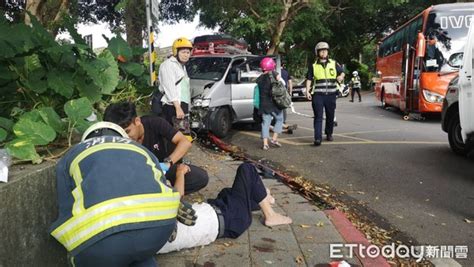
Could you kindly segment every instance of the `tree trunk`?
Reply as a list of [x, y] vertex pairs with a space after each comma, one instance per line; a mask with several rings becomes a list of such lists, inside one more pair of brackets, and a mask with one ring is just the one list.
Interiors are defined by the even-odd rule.
[[[32, 16], [36, 17], [40, 24], [41, 24], [54, 36], [56, 36], [61, 25], [62, 20], [64, 15], [68, 13], [69, 9], [70, 1], [68, 0], [57, 0], [53, 1], [43, 0], [28, 0], [26, 4], [26, 11], [30, 12]], [[24, 20], [26, 25], [31, 25], [31, 19], [29, 15], [25, 13], [25, 18]]]
[[124, 19], [125, 19], [126, 34], [127, 38], [127, 43], [132, 47], [143, 47], [143, 31], [146, 27], [145, 2], [144, 0], [129, 0], [125, 9]]
[[[37, 17], [41, 24], [43, 24], [42, 19], [38, 14], [40, 13], [41, 6], [44, 4], [44, 0], [28, 0], [26, 4], [26, 11], [30, 12], [33, 16]], [[25, 23], [26, 25], [30, 25], [31, 23], [31, 19], [29, 15], [27, 13], [25, 16]]]
[[292, 1], [286, 2], [285, 0], [284, 3], [283, 9], [278, 19], [278, 23], [275, 29], [272, 34], [270, 45], [269, 50], [268, 48], [267, 55], [279, 54], [278, 53], [278, 49], [280, 42], [282, 33], [286, 26], [289, 18], [289, 13], [292, 3]]

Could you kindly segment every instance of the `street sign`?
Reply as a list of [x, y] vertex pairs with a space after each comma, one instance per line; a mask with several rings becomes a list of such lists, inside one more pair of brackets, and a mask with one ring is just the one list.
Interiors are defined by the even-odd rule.
[[151, 6], [152, 24], [153, 28], [155, 31], [155, 33], [158, 28], [159, 14], [159, 0], [150, 0], [151, 2]]
[[87, 45], [92, 49], [93, 49], [93, 37], [91, 33], [90, 35], [86, 35], [83, 37]]

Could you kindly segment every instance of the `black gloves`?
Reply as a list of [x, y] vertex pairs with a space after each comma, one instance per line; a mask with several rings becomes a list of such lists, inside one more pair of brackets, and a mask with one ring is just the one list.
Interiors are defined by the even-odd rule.
[[177, 220], [185, 225], [190, 226], [191, 226], [195, 225], [197, 217], [195, 210], [192, 207], [189, 203], [182, 201], [181, 200], [177, 216]]

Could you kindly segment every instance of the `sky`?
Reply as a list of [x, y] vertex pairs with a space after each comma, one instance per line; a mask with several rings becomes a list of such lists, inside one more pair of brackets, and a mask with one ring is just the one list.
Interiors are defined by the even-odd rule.
[[[160, 32], [155, 37], [155, 45], [160, 48], [164, 47], [168, 47], [172, 45], [173, 41], [179, 37], [185, 37], [191, 39], [197, 36], [214, 33], [215, 31], [211, 29], [200, 27], [198, 27], [199, 19], [197, 15], [192, 22], [179, 21], [179, 23], [170, 25], [160, 24], [159, 27]], [[93, 42], [93, 48], [105, 47], [108, 45], [102, 36], [103, 34], [109, 38], [113, 37], [113, 35], [105, 22], [101, 24], [78, 24], [78, 33], [83, 36], [92, 34]], [[60, 38], [68, 38], [69, 34], [60, 34]]]

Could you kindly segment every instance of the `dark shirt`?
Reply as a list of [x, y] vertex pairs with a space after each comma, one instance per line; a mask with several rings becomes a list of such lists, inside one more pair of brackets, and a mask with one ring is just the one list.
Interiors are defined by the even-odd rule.
[[259, 110], [259, 114], [270, 114], [273, 112], [278, 112], [280, 111], [274, 102], [272, 96], [272, 87], [270, 78], [269, 74], [261, 74], [257, 79], [257, 84], [259, 88], [260, 106]]
[[[306, 75], [307, 80], [311, 80], [311, 82], [314, 78], [314, 74], [313, 65], [315, 63], [311, 63], [308, 67], [307, 77]], [[339, 76], [343, 71], [343, 67], [342, 69], [341, 65], [336, 62], [336, 68], [337, 76]], [[324, 68], [327, 64], [327, 61], [323, 64]], [[318, 60], [319, 62], [319, 59]]]
[[140, 118], [144, 128], [144, 137], [142, 145], [152, 152], [159, 160], [161, 162], [172, 153], [176, 146], [176, 145], [172, 143], [172, 140], [178, 131], [171, 126], [167, 121], [160, 117], [154, 116], [144, 116]]
[[287, 70], [282, 68], [281, 71], [281, 75], [282, 79], [286, 82], [285, 83], [287, 90], [289, 86], [289, 80], [291, 80], [292, 79], [288, 71]]

